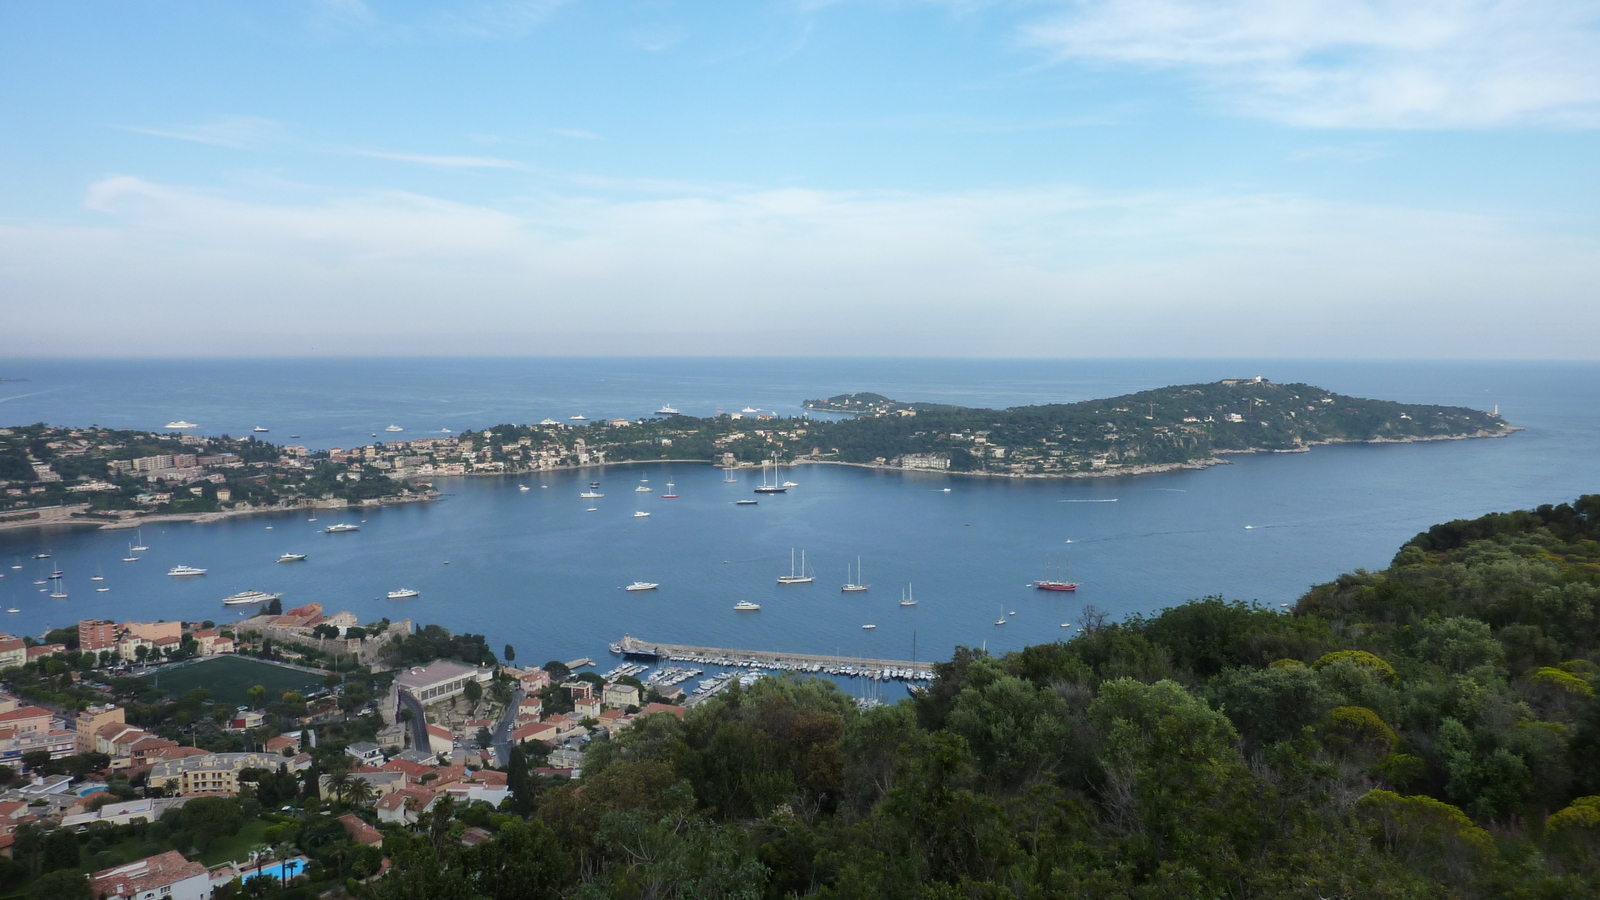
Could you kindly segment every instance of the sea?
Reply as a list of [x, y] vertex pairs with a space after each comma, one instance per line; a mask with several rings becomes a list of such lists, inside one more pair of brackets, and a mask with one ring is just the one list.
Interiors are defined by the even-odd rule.
[[[782, 495], [753, 495], [761, 476], [688, 463], [619, 465], [538, 475], [439, 479], [443, 501], [352, 512], [282, 513], [109, 532], [64, 527], [0, 532], [0, 609], [0, 631], [33, 635], [86, 618], [234, 621], [245, 614], [220, 600], [246, 588], [282, 593], [286, 607], [314, 601], [370, 621], [385, 617], [486, 635], [496, 653], [512, 644], [519, 665], [589, 657], [609, 669], [608, 645], [627, 634], [647, 641], [921, 661], [947, 658], [958, 644], [998, 652], [1071, 637], [1091, 604], [1117, 619], [1212, 595], [1284, 609], [1312, 586], [1352, 570], [1383, 568], [1403, 542], [1436, 522], [1568, 500], [1600, 489], [1600, 366], [1594, 363], [1273, 360], [686, 359], [419, 358], [218, 360], [0, 360], [0, 392], [0, 424], [47, 423], [153, 429], [183, 418], [205, 433], [242, 435], [263, 426], [266, 439], [323, 448], [555, 418], [639, 417], [668, 405], [693, 416], [752, 409], [800, 416], [804, 399], [871, 390], [897, 399], [993, 407], [1095, 399], [1166, 385], [1259, 375], [1365, 397], [1494, 409], [1522, 431], [1503, 439], [1318, 447], [1307, 453], [1233, 456], [1229, 465], [1153, 475], [1079, 480], [1014, 480], [812, 464], [783, 471], [797, 485]], [[1074, 593], [1041, 593], [1029, 584], [1063, 569], [1082, 586]], [[37, 582], [62, 569], [69, 598], [52, 601]], [[865, 594], [839, 591], [859, 562]], [[167, 577], [179, 564], [207, 568], [203, 578]], [[813, 583], [781, 586], [776, 577], [802, 569]], [[845, 679], [846, 687], [865, 696], [890, 689]], [[329, 535], [321, 530], [340, 521], [361, 525], [358, 532]], [[634, 580], [659, 583], [653, 592], [625, 592]], [[303, 564], [276, 563], [285, 551], [308, 554]], [[400, 587], [419, 591], [413, 600], [384, 599]], [[581, 499], [591, 480], [600, 482], [601, 500]], [[125, 563], [134, 539], [150, 548]], [[733, 610], [744, 599], [760, 604], [758, 613]]]

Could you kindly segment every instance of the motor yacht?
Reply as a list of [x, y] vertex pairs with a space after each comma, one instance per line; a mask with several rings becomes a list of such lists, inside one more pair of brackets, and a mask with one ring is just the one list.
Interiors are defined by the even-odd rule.
[[265, 603], [281, 597], [279, 593], [270, 593], [254, 590], [248, 590], [226, 597], [223, 601], [224, 605], [232, 606], [249, 605]]

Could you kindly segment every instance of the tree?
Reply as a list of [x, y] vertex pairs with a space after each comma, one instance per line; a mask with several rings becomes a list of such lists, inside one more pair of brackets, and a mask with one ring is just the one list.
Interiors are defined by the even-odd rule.
[[20, 759], [22, 765], [25, 770], [31, 773], [52, 774], [56, 768], [48, 750], [36, 750], [23, 753]]
[[474, 679], [467, 681], [464, 687], [464, 696], [472, 707], [476, 707], [477, 703], [482, 699], [483, 693], [481, 684]]
[[251, 702], [253, 708], [260, 708], [264, 702], [267, 691], [265, 687], [258, 684], [248, 689], [247, 694]]
[[328, 775], [326, 789], [331, 798], [342, 801], [347, 798], [352, 784], [355, 779], [349, 771], [339, 770]]
[[216, 840], [237, 834], [245, 822], [237, 800], [230, 797], [197, 797], [188, 801], [181, 809], [182, 827], [191, 835], [197, 849], [204, 853]]
[[75, 869], [79, 866], [80, 856], [77, 838], [71, 831], [63, 828], [55, 828], [44, 835], [42, 845], [42, 869], [47, 872], [65, 869]]
[[353, 777], [346, 791], [346, 799], [352, 805], [364, 805], [373, 798], [373, 788], [371, 783], [363, 778]]
[[39, 878], [30, 886], [28, 896], [34, 900], [93, 900], [90, 882], [88, 876], [78, 872], [63, 869], [45, 874]]
[[503, 658], [507, 664], [512, 663], [515, 659], [515, 651], [513, 645], [507, 643], [504, 648]]
[[542, 667], [550, 676], [552, 682], [558, 684], [568, 679], [572, 673], [570, 668], [560, 661], [555, 660], [551, 660]]

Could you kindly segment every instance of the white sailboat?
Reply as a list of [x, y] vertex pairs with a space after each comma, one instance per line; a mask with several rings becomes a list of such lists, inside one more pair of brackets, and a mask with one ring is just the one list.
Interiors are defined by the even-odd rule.
[[736, 483], [737, 480], [734, 476], [733, 470], [730, 468], [725, 470], [724, 483]]
[[841, 588], [841, 592], [865, 592], [871, 586], [861, 582], [861, 567], [860, 558], [858, 555], [855, 578], [851, 579], [848, 564], [847, 567], [847, 581]]
[[675, 492], [675, 485], [672, 479], [669, 477], [667, 484], [667, 491], [660, 495], [661, 499], [679, 499], [679, 495]]
[[797, 574], [794, 566], [795, 562], [793, 547], [791, 553], [791, 573], [786, 576], [779, 575], [776, 581], [780, 584], [808, 584], [814, 582], [814, 576], [807, 573], [804, 551], [801, 551], [800, 568]]
[[136, 530], [137, 543], [129, 547], [131, 552], [142, 552], [147, 551], [150, 549], [142, 543], [142, 528]]
[[913, 597], [911, 585], [909, 583], [899, 602], [900, 607], [910, 607], [915, 606], [917, 602]]
[[60, 574], [51, 575], [51, 583], [49, 595], [52, 599], [66, 599], [68, 596]]

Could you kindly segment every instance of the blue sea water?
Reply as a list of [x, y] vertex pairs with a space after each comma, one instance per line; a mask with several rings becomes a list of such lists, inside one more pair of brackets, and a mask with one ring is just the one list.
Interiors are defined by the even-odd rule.
[[[31, 379], [0, 384], [0, 424], [44, 422], [152, 428], [183, 417], [210, 434], [272, 428], [269, 438], [323, 446], [353, 446], [397, 423], [406, 437], [508, 422], [647, 415], [666, 402], [691, 415], [751, 406], [793, 415], [804, 398], [868, 389], [900, 399], [994, 406], [1089, 399], [1169, 384], [1260, 374], [1360, 396], [1492, 408], [1525, 430], [1509, 438], [1402, 445], [1320, 447], [1304, 454], [1242, 456], [1210, 470], [1071, 482], [1017, 481], [809, 465], [785, 473], [800, 486], [743, 508], [757, 474], [730, 485], [708, 465], [652, 464], [508, 478], [439, 480], [444, 502], [367, 511], [360, 533], [326, 536], [320, 528], [351, 516], [286, 514], [144, 528], [145, 558], [124, 564], [131, 533], [59, 529], [0, 532], [0, 605], [23, 610], [0, 620], [0, 630], [34, 634], [87, 617], [227, 620], [221, 597], [248, 588], [283, 592], [287, 605], [315, 601], [371, 619], [387, 616], [486, 634], [495, 648], [513, 643], [520, 662], [595, 656], [624, 633], [666, 642], [905, 659], [946, 658], [957, 643], [1005, 650], [1068, 636], [1088, 603], [1121, 617], [1212, 594], [1278, 605], [1347, 570], [1385, 566], [1401, 542], [1435, 522], [1574, 498], [1600, 488], [1600, 366], [1589, 364], [1238, 360], [1141, 361], [428, 359], [295, 361], [0, 361], [0, 377]], [[31, 555], [46, 547], [65, 575], [70, 599], [50, 600], [32, 583], [46, 571]], [[1076, 594], [1045, 594], [1025, 586], [1063, 558], [1082, 587]], [[806, 586], [779, 586], [792, 551], [803, 551], [818, 580]], [[871, 591], [844, 595], [837, 590], [859, 554]], [[204, 578], [173, 579], [163, 573], [178, 563], [209, 568]], [[593, 504], [577, 497], [591, 479], [602, 480], [605, 498]], [[625, 593], [621, 587], [635, 579], [661, 583], [654, 593]], [[379, 599], [400, 586], [421, 591], [413, 601]], [[309, 554], [302, 565], [274, 562], [285, 550]], [[757, 613], [735, 613], [732, 604], [747, 598], [763, 605]], [[918, 606], [898, 607], [906, 586], [913, 586]], [[682, 499], [658, 496], [670, 477]], [[656, 491], [633, 492], [642, 478]]]

